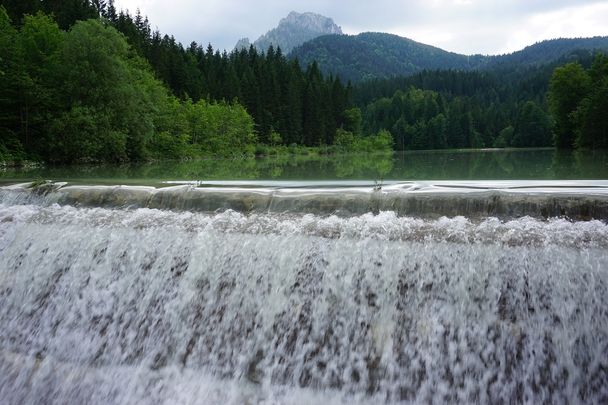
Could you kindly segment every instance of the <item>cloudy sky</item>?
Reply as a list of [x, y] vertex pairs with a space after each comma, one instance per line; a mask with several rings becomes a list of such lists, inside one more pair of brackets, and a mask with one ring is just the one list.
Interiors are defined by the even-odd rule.
[[210, 43], [216, 48], [231, 50], [239, 38], [249, 37], [252, 41], [273, 27], [292, 10], [300, 12], [311, 11], [331, 17], [348, 34], [370, 31], [387, 32], [403, 36], [451, 51], [468, 54], [497, 54], [515, 51], [540, 40], [561, 37], [584, 37], [608, 34], [608, 0], [362, 0], [170, 0], [115, 0], [116, 8], [129, 10], [133, 13], [139, 8], [142, 14], [149, 16], [152, 27], [175, 36], [177, 40], [185, 44], [195, 41], [202, 44]]

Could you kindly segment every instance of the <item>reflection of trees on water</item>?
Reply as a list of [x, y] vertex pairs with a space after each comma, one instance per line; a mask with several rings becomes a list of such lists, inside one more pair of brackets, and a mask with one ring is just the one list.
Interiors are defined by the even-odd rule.
[[552, 161], [551, 168], [556, 178], [567, 179], [575, 177], [577, 173], [579, 173], [578, 167], [580, 166], [580, 159], [576, 159], [577, 154], [572, 150], [555, 150], [553, 156]]
[[604, 150], [576, 151], [544, 149], [538, 150], [402, 152], [383, 154], [364, 154], [323, 156], [285, 155], [256, 159], [219, 159], [157, 162], [135, 165], [76, 166], [22, 170], [6, 170], [0, 174], [0, 180], [29, 181], [36, 178], [57, 180], [119, 184], [154, 184], [160, 181], [173, 180], [241, 180], [270, 179], [298, 180], [315, 179], [393, 179], [397, 180], [508, 179], [608, 179], [608, 152]]
[[335, 159], [335, 175], [339, 178], [351, 178], [380, 179], [386, 177], [393, 169], [394, 162], [392, 153], [387, 154], [365, 154], [350, 156], [340, 156]]
[[580, 174], [579, 177], [585, 176], [591, 179], [608, 179], [608, 150], [577, 150], [573, 152], [574, 156], [573, 162], [574, 160], [577, 170], [577, 174]]
[[168, 172], [172, 172], [174, 176], [181, 177], [212, 180], [231, 179], [328, 179], [336, 178], [341, 179], [355, 178], [364, 179], [383, 178], [392, 172], [394, 161], [392, 153], [384, 154], [367, 154], [324, 156], [302, 156], [284, 155], [273, 157], [242, 160], [221, 160], [183, 163], [177, 165], [174, 170], [169, 168]]
[[608, 179], [608, 150], [582, 150], [556, 150], [553, 155], [552, 168], [556, 178], [567, 179]]
[[528, 150], [478, 151], [446, 152], [428, 152], [418, 153], [402, 152], [396, 154], [396, 169], [391, 173], [391, 177], [403, 179], [433, 179], [437, 180], [466, 179], [569, 179], [583, 178], [596, 179], [608, 178], [608, 151], [565, 151], [549, 149]]

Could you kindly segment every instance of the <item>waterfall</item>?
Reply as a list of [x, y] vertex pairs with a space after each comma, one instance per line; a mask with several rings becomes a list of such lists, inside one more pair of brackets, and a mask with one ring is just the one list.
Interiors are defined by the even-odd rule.
[[230, 209], [249, 213], [270, 212], [313, 213], [319, 215], [336, 214], [342, 216], [361, 215], [369, 212], [392, 211], [400, 215], [435, 218], [462, 215], [472, 218], [496, 217], [513, 218], [528, 216], [548, 218], [559, 217], [581, 220], [608, 218], [608, 181], [557, 182], [553, 181], [495, 181], [491, 182], [414, 182], [392, 183], [382, 187], [317, 187], [296, 188], [288, 187], [239, 187], [239, 183], [219, 188], [214, 182], [205, 187], [195, 187], [191, 184], [161, 188], [129, 186], [76, 186], [63, 183], [45, 183], [32, 188], [27, 184], [0, 188], [0, 199], [17, 203], [35, 202], [39, 203], [116, 208], [150, 208], [207, 212]]
[[[53, 185], [37, 191], [24, 186], [3, 188], [0, 192], [0, 404], [51, 404], [368, 403], [600, 403], [608, 401], [608, 233], [605, 192], [516, 189], [455, 191], [457, 187], [421, 194], [401, 184], [384, 187], [380, 192], [362, 188], [339, 191], [332, 189], [211, 188], [173, 187], [166, 189]], [[550, 214], [546, 207], [575, 214], [586, 221]], [[456, 216], [424, 207], [451, 207]], [[415, 197], [417, 206], [402, 202]]]

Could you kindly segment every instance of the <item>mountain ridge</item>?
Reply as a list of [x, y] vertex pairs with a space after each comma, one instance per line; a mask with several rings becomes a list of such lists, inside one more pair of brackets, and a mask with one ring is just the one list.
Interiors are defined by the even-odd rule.
[[560, 38], [541, 41], [513, 53], [498, 55], [463, 55], [392, 34], [376, 32], [367, 32], [354, 35], [324, 35], [307, 42], [293, 49], [289, 56], [300, 61], [304, 66], [316, 61], [323, 73], [340, 76], [344, 80], [358, 82], [373, 79], [379, 79], [410, 75], [425, 70], [480, 70], [494, 68], [505, 68], [535, 65], [549, 63], [578, 50], [608, 51], [608, 36], [599, 36], [587, 38]]
[[304, 66], [316, 61], [323, 72], [339, 76], [345, 80], [357, 81], [413, 74], [426, 69], [439, 69], [444, 67], [462, 70], [467, 70], [479, 67], [485, 63], [485, 57], [481, 55], [467, 56], [448, 51], [393, 34], [377, 32], [366, 32], [355, 35], [325, 35], [307, 42], [296, 48], [290, 53], [290, 57], [298, 59]]

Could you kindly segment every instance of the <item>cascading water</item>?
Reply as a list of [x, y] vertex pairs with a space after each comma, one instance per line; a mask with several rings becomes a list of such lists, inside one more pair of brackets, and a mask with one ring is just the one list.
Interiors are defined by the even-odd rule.
[[[604, 403], [608, 401], [608, 233], [605, 211], [608, 194], [596, 183], [583, 190], [553, 188], [495, 189], [437, 190], [413, 196], [421, 187], [392, 185], [378, 192], [367, 189], [286, 189], [98, 188], [50, 186], [36, 190], [23, 186], [0, 189], [0, 404], [35, 404], [382, 403], [404, 402], [501, 403]], [[569, 213], [570, 218], [554, 218], [553, 211]]]

